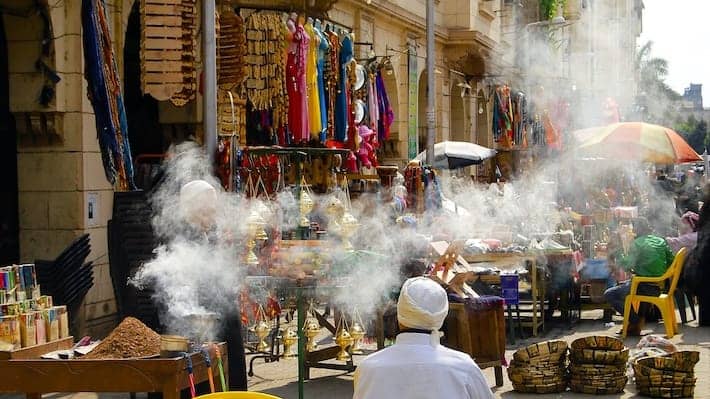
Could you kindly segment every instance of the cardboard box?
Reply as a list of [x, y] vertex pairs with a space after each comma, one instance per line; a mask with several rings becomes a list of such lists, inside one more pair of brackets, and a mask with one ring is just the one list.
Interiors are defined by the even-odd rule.
[[0, 350], [15, 350], [21, 348], [21, 335], [19, 319], [19, 315], [13, 315], [11, 316], [4, 316], [0, 317]]
[[36, 342], [38, 345], [47, 343], [47, 331], [44, 318], [40, 312], [36, 312], [35, 325], [36, 338]]
[[46, 336], [47, 342], [51, 342], [59, 339], [59, 321], [57, 317], [56, 309], [52, 308], [42, 310], [42, 316], [45, 322]]
[[51, 296], [44, 295], [37, 298], [37, 305], [39, 309], [39, 310], [43, 310], [51, 308], [53, 305], [53, 301]]
[[54, 308], [57, 314], [58, 321], [59, 325], [59, 339], [65, 338], [69, 336], [69, 325], [68, 314], [66, 306], [62, 305], [63, 306], [55, 306]]
[[37, 345], [36, 326], [37, 312], [28, 312], [20, 315], [20, 323], [21, 341], [21, 345], [23, 348]]

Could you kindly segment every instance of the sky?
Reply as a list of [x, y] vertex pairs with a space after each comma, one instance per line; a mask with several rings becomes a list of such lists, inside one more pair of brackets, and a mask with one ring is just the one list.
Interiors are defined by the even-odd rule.
[[707, 45], [707, 41], [710, 37], [710, 0], [643, 0], [645, 7], [643, 14], [643, 31], [638, 42], [639, 46], [649, 40], [654, 41], [652, 55], [669, 61], [669, 75], [666, 81], [674, 90], [681, 94], [690, 83], [702, 83], [705, 107], [710, 106], [710, 51]]

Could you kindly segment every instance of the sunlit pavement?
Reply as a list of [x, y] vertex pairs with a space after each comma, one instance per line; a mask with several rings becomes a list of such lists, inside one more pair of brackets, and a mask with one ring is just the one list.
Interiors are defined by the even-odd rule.
[[[259, 360], [255, 361], [254, 375], [249, 381], [250, 389], [265, 392], [287, 399], [298, 398], [297, 363], [295, 359], [283, 359], [279, 362], [266, 364]], [[583, 312], [583, 320], [569, 327], [559, 325], [550, 329], [542, 337], [517, 340], [514, 346], [508, 345], [505, 356], [510, 359], [514, 351], [523, 346], [549, 339], [562, 339], [571, 342], [578, 338], [591, 335], [613, 335], [621, 329], [621, 318], [614, 316], [615, 326], [607, 328], [602, 321], [602, 311]], [[682, 350], [696, 350], [700, 352], [700, 362], [696, 365], [695, 372], [698, 379], [695, 391], [695, 398], [710, 398], [710, 328], [700, 328], [694, 320], [681, 327], [681, 332], [671, 340]], [[346, 373], [321, 369], [311, 369], [312, 379], [305, 384], [304, 390], [305, 398], [351, 398], [353, 389], [352, 373]], [[504, 386], [494, 387], [495, 382], [493, 368], [483, 370], [496, 396], [502, 398], [570, 398], [575, 397], [598, 398], [629, 398], [642, 397], [636, 393], [635, 384], [631, 380], [623, 393], [612, 395], [590, 395], [573, 393], [568, 391], [564, 393], [543, 395], [537, 394], [523, 394], [514, 392], [504, 369]], [[648, 323], [643, 333], [664, 335], [664, 327], [662, 323]], [[640, 337], [629, 337], [624, 341], [628, 347], [633, 347], [639, 342]], [[363, 358], [356, 356], [355, 363]]]

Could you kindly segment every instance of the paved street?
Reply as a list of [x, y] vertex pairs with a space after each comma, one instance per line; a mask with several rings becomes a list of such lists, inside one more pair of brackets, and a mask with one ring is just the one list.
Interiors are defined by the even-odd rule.
[[[295, 359], [287, 359], [277, 363], [265, 364], [257, 360], [255, 367], [255, 376], [250, 379], [250, 389], [261, 391], [285, 398], [298, 398], [297, 364]], [[700, 350], [700, 361], [697, 365], [695, 371], [698, 378], [695, 394], [695, 398], [710, 398], [710, 378], [707, 377], [710, 370], [710, 328], [699, 328], [696, 322], [691, 322], [681, 328], [681, 334], [675, 336], [672, 340], [682, 350]], [[569, 342], [581, 337], [598, 334], [605, 335], [612, 335], [621, 328], [619, 317], [615, 317], [616, 326], [607, 329], [601, 319], [601, 311], [583, 312], [583, 320], [570, 328], [553, 327], [542, 337], [517, 341], [515, 346], [507, 346], [506, 358], [511, 358], [514, 351], [522, 346], [548, 339], [563, 339]], [[310, 399], [347, 398], [352, 397], [352, 373], [333, 372], [328, 370], [313, 369], [312, 374], [314, 378], [305, 385], [305, 397]], [[531, 398], [533, 395], [516, 393], [505, 374], [503, 387], [493, 388], [496, 397], [505, 398]], [[623, 394], [615, 395], [593, 396], [599, 398], [629, 398], [638, 397], [633, 383], [629, 383]], [[556, 398], [588, 397], [592, 396], [567, 392], [562, 394], [534, 395], [537, 398]], [[664, 335], [663, 324], [647, 324], [645, 332]], [[490, 384], [494, 386], [494, 377], [493, 368], [483, 370]], [[639, 337], [630, 337], [625, 340], [627, 346], [632, 347], [638, 343]]]
[[[287, 399], [298, 399], [297, 362], [292, 358], [266, 364], [259, 360], [255, 362], [254, 376], [249, 379], [250, 390], [265, 392]], [[671, 340], [682, 350], [700, 350], [700, 362], [696, 365], [695, 372], [698, 378], [695, 394], [695, 398], [710, 398], [710, 329], [697, 327], [697, 322], [691, 322], [681, 327], [681, 333]], [[598, 334], [605, 335], [612, 335], [620, 329], [620, 317], [615, 317], [616, 326], [607, 329], [601, 319], [601, 311], [583, 312], [583, 320], [570, 328], [553, 327], [541, 337], [517, 341], [516, 345], [507, 347], [506, 355], [509, 359], [517, 348], [536, 342], [549, 339], [563, 339], [569, 342], [581, 337]], [[347, 373], [318, 369], [313, 369], [312, 379], [305, 384], [305, 397], [309, 399], [351, 398], [352, 394], [352, 373]], [[503, 387], [493, 388], [496, 397], [507, 399], [520, 398], [561, 398], [592, 397], [584, 395], [568, 392], [560, 394], [538, 395], [522, 394], [514, 392], [506, 374]], [[119, 393], [111, 394], [80, 393], [76, 394], [57, 394], [45, 395], [44, 399], [128, 399], [128, 394]], [[593, 397], [612, 399], [641, 397], [636, 392], [633, 382], [629, 383], [624, 393], [616, 395], [602, 395]], [[648, 324], [644, 333], [664, 334], [663, 324]], [[485, 369], [484, 373], [492, 387], [494, 384], [493, 369]], [[638, 343], [639, 337], [630, 337], [625, 340], [627, 346], [632, 347]], [[0, 399], [22, 399], [21, 395], [0, 394]], [[145, 399], [146, 394], [139, 394], [138, 399]], [[363, 357], [356, 357], [356, 362]]]

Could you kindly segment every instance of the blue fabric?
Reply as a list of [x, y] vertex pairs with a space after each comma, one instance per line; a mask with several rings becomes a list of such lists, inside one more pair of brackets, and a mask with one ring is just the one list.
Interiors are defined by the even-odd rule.
[[320, 110], [322, 129], [320, 136], [321, 143], [325, 141], [325, 133], [327, 129], [328, 121], [326, 104], [325, 81], [324, 70], [325, 58], [327, 57], [327, 53], [330, 47], [328, 38], [326, 38], [322, 31], [318, 28], [314, 28], [316, 35], [320, 38], [320, 42], [317, 54], [317, 71], [318, 75], [317, 80], [320, 104]]
[[135, 189], [130, 148], [127, 132], [127, 118], [122, 96], [117, 67], [113, 54], [106, 17], [105, 5], [102, 0], [82, 0], [82, 12], [83, 44], [85, 63], [85, 76], [88, 86], [88, 96], [94, 109], [97, 133], [106, 178], [114, 187], [118, 183], [119, 188]]
[[[624, 314], [625, 299], [630, 292], [631, 284], [630, 280], [608, 289], [603, 293], [606, 300], [616, 311], [622, 315]], [[660, 288], [654, 284], [647, 284], [643, 283], [638, 285], [637, 294], [649, 296], [658, 296], [660, 293]], [[639, 316], [632, 308], [630, 312], [629, 321], [632, 324], [638, 323]], [[640, 313], [644, 314], [646, 307], [643, 302], [639, 309]]]
[[341, 47], [339, 56], [340, 70], [339, 72], [340, 76], [335, 105], [335, 139], [342, 142], [346, 141], [347, 135], [348, 120], [347, 109], [347, 89], [349, 85], [347, 77], [347, 65], [352, 59], [354, 50], [352, 40], [349, 35], [345, 35], [341, 43]]

